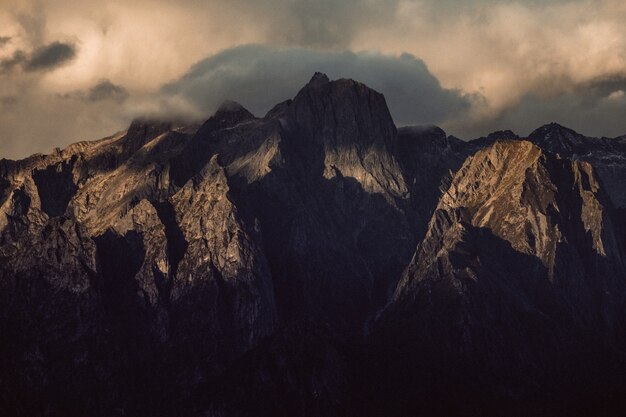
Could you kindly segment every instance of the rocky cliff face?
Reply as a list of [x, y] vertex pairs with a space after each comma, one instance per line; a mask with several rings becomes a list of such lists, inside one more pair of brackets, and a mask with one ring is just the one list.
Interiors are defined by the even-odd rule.
[[[382, 95], [353, 80], [331, 80], [318, 72], [294, 99], [281, 103], [260, 119], [235, 102], [227, 102], [201, 126], [146, 120], [134, 121], [128, 130], [98, 141], [78, 143], [49, 155], [36, 155], [21, 161], [0, 161], [0, 355], [0, 412], [7, 415], [197, 416], [268, 415], [395, 415], [442, 412], [423, 396], [442, 399], [450, 389], [458, 394], [454, 407], [471, 398], [479, 411], [490, 400], [502, 410], [517, 400], [569, 393], [588, 382], [620, 393], [626, 291], [620, 173], [604, 163], [620, 154], [619, 141], [536, 133], [527, 142], [506, 131], [465, 143], [434, 127], [395, 128]], [[571, 381], [562, 391], [544, 388]]]
[[[8, 197], [4, 203], [2, 239], [3, 330], [10, 336], [3, 344], [9, 358], [2, 381], [6, 404], [12, 409], [25, 414], [56, 413], [116, 415], [163, 412], [184, 399], [182, 390], [191, 389], [226, 365], [229, 359], [244, 351], [274, 330], [277, 321], [271, 274], [254, 227], [243, 222], [228, 196], [229, 188], [225, 173], [214, 157], [180, 189], [170, 181], [170, 159], [178, 155], [193, 136], [185, 129], [161, 123], [135, 122], [126, 132], [100, 142], [73, 146], [57, 154], [19, 163], [7, 163]], [[70, 387], [63, 388], [65, 379], [71, 380]], [[164, 383], [172, 379], [175, 389]], [[146, 401], [153, 395], [158, 401]]]
[[[613, 207], [601, 187], [591, 165], [585, 162], [558, 158], [527, 141], [500, 141], [468, 158], [457, 173], [436, 207], [425, 238], [420, 244], [379, 324], [382, 338], [402, 335], [394, 341], [402, 359], [397, 366], [413, 369], [401, 379], [403, 384], [440, 395], [448, 377], [475, 385], [471, 388], [455, 388], [475, 399], [486, 400], [476, 390], [489, 393], [488, 405], [523, 397], [531, 414], [548, 411], [529, 405], [529, 399], [570, 398], [583, 380], [590, 392], [598, 388], [610, 397], [610, 389], [625, 383], [614, 369], [621, 369], [625, 324], [623, 314], [626, 303], [625, 260]], [[403, 400], [437, 406], [424, 398], [416, 397]], [[423, 373], [429, 373], [429, 384], [419, 378]]]
[[623, 185], [626, 180], [626, 147], [621, 139], [587, 137], [555, 123], [550, 123], [539, 128], [530, 134], [529, 140], [551, 153], [555, 153], [567, 158], [586, 161], [593, 165], [599, 178], [604, 185], [614, 205], [621, 208], [626, 206], [626, 195]]

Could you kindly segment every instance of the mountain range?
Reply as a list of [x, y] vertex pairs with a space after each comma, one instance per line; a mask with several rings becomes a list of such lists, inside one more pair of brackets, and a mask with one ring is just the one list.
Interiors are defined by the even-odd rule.
[[236, 102], [226, 102], [203, 124], [147, 119], [134, 120], [127, 130], [97, 141], [77, 143], [49, 154], [0, 163], [0, 415], [13, 416], [495, 416], [622, 415], [626, 399], [626, 138], [591, 138], [554, 123], [542, 126], [523, 139], [506, 130], [465, 142], [434, 126], [395, 127], [383, 95], [356, 81], [315, 74], [293, 99], [280, 103], [259, 119]]

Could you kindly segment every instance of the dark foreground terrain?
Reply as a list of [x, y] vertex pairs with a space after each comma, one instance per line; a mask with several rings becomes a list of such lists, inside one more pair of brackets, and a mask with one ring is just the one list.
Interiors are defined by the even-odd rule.
[[589, 138], [556, 124], [545, 125], [523, 140], [508, 130], [465, 143], [434, 127], [395, 128], [382, 95], [353, 80], [331, 81], [319, 72], [293, 99], [278, 105], [260, 119], [235, 102], [226, 103], [200, 127], [172, 122], [137, 120], [128, 130], [99, 141], [78, 143], [49, 155], [36, 155], [21, 161], [0, 160], [0, 415], [5, 416], [519, 416], [626, 415], [626, 138]]

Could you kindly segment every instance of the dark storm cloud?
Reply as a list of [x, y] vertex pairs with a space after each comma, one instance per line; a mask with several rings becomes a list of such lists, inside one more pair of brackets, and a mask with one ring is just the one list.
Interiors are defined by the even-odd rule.
[[94, 86], [90, 88], [86, 96], [86, 98], [90, 101], [112, 100], [120, 102], [124, 101], [129, 95], [128, 91], [124, 87], [114, 84], [108, 79], [103, 79]]
[[123, 86], [117, 85], [107, 79], [103, 79], [88, 89], [83, 91], [77, 90], [57, 96], [63, 99], [69, 99], [82, 101], [90, 103], [94, 103], [104, 101], [112, 101], [118, 103], [124, 102], [130, 95], [128, 91]]
[[573, 129], [590, 136], [599, 136], [614, 137], [626, 134], [626, 120], [623, 116], [626, 111], [626, 79], [625, 81], [599, 85], [595, 84], [581, 86], [573, 91], [550, 98], [540, 97], [534, 94], [527, 94], [514, 106], [500, 113], [497, 117], [488, 119], [473, 125], [469, 122], [462, 130], [461, 138], [468, 139], [481, 136], [491, 131], [507, 129], [511, 129], [521, 135], [527, 135], [537, 128], [547, 123], [555, 122]]
[[15, 68], [20, 65], [23, 65], [28, 59], [27, 55], [23, 51], [19, 50], [14, 52], [14, 53], [11, 57], [0, 60], [0, 74], [11, 72]]
[[[325, 72], [330, 78], [352, 78], [366, 84], [384, 94], [394, 119], [398, 124], [435, 123], [463, 113], [469, 109], [472, 98], [453, 90], [444, 89], [420, 59], [408, 54], [397, 57], [368, 53], [343, 53], [323, 52], [304, 49], [278, 49], [265, 46], [251, 45], [230, 49], [201, 61], [192, 67], [190, 71], [180, 79], [165, 86], [162, 90], [164, 97], [172, 103], [178, 103], [181, 99], [191, 103], [199, 112], [210, 113], [224, 100], [229, 99], [238, 101], [258, 115], [262, 115], [277, 103], [294, 96], [301, 87], [305, 85], [315, 71]], [[172, 107], [164, 111], [176, 111]]]
[[503, 110], [495, 118], [483, 120], [482, 133], [488, 128], [493, 129], [511, 128], [523, 134], [529, 133], [537, 127], [550, 122], [556, 122], [574, 129], [591, 136], [604, 136], [611, 137], [626, 134], [626, 120], [623, 116], [626, 111], [626, 74], [617, 73], [579, 83], [574, 83], [566, 77], [562, 79], [554, 78], [549, 81], [554, 85], [561, 84], [568, 86], [565, 92], [546, 96], [531, 92], [524, 95], [515, 105]]
[[56, 41], [46, 45], [35, 49], [32, 53], [28, 60], [24, 65], [24, 69], [27, 71], [45, 71], [57, 68], [72, 60], [76, 55], [76, 49], [75, 45], [69, 43], [65, 43], [58, 41]]
[[12, 71], [18, 67], [22, 67], [24, 71], [29, 72], [53, 70], [66, 64], [76, 56], [76, 48], [73, 44], [56, 41], [47, 45], [34, 49], [30, 55], [21, 50], [16, 50], [11, 57], [0, 60], [0, 73], [7, 73]]
[[[552, 119], [592, 134], [610, 134], [623, 132], [625, 77], [611, 75], [626, 73], [626, 38], [623, 24], [626, 14], [623, 0], [341, 0], [160, 0], [106, 1], [107, 8], [94, 0], [1, 0], [0, 21], [0, 39], [0, 97], [19, 97], [19, 101], [0, 101], [0, 124], [8, 135], [0, 144], [0, 156], [21, 156], [122, 129], [131, 117], [149, 114], [207, 116], [225, 99], [237, 99], [260, 116], [277, 102], [294, 96], [316, 70], [325, 72], [332, 78], [344, 77], [362, 81], [384, 94], [397, 124], [438, 123], [451, 134], [466, 138], [481, 136], [492, 130], [512, 128], [523, 134]], [[84, 53], [78, 54], [74, 44], [60, 41], [74, 38]], [[267, 47], [232, 47], [255, 42]], [[159, 91], [160, 86], [172, 79], [177, 80]], [[354, 52], [374, 49], [381, 54]], [[183, 78], [179, 76], [201, 59]], [[103, 78], [112, 84], [96, 83]]]
[[[273, 37], [284, 40], [290, 43], [305, 46], [332, 46], [345, 45], [352, 39], [354, 35], [365, 27], [379, 26], [390, 23], [393, 19], [399, 0], [381, 0], [377, 1], [365, 0], [319, 0], [315, 1], [303, 0], [273, 0], [274, 6], [265, 11], [270, 20], [274, 16], [278, 16], [279, 24], [271, 26]], [[284, 11], [284, 17], [274, 11], [278, 9]]]
[[[342, 48], [348, 46], [355, 37], [363, 31], [379, 28], [392, 28], [397, 19], [408, 17], [398, 15], [401, 5], [420, 5], [420, 13], [427, 14], [429, 23], [437, 23], [436, 30], [442, 30], [440, 23], [449, 24], [451, 18], [467, 15], [481, 9], [486, 9], [502, 3], [502, 0], [376, 0], [238, 0], [231, 0], [227, 3], [241, 15], [253, 16], [261, 29], [267, 32], [271, 41], [294, 46]], [[572, 0], [518, 0], [513, 3], [531, 7], [549, 4], [553, 5], [572, 2]], [[198, 0], [186, 0], [191, 4], [198, 4]]]
[[593, 104], [599, 100], [606, 98], [620, 91], [626, 91], [626, 74], [615, 74], [613, 75], [608, 75], [582, 84], [576, 88], [576, 92], [582, 96], [588, 104]]

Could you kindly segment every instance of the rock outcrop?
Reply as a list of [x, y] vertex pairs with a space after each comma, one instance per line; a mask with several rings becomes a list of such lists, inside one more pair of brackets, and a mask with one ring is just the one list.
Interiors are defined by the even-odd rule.
[[77, 143], [48, 155], [36, 155], [20, 161], [0, 160], [0, 402], [0, 415], [84, 416], [388, 415], [504, 413], [519, 404], [553, 404], [587, 386], [593, 391], [579, 397], [613, 405], [626, 388], [624, 372], [626, 287], [624, 226], [623, 141], [588, 138], [552, 124], [535, 132], [528, 142], [505, 130], [471, 142], [460, 141], [434, 126], [396, 128], [381, 94], [354, 80], [331, 80], [318, 72], [294, 98], [277, 105], [263, 117], [256, 117], [238, 103], [226, 102], [201, 126], [173, 121], [137, 120], [125, 131], [98, 141]]
[[[379, 322], [379, 350], [397, 352], [393, 369], [402, 368], [403, 375], [393, 382], [433, 395], [430, 400], [422, 396], [403, 398], [397, 401], [416, 401], [411, 406], [433, 408], [439, 412], [463, 412], [442, 408], [437, 402], [452, 388], [462, 396], [480, 402], [479, 409], [503, 412], [522, 399], [521, 409], [533, 415], [548, 413], [547, 404], [571, 398], [570, 411], [575, 411], [574, 398], [583, 383], [588, 389], [586, 400], [601, 392], [610, 400], [614, 388], [623, 386], [623, 358], [626, 298], [625, 261], [614, 210], [589, 163], [557, 158], [528, 141], [500, 141], [468, 158], [457, 173], [436, 207], [427, 232]], [[452, 377], [457, 383], [446, 385]]]
[[558, 154], [564, 157], [585, 161], [592, 164], [611, 199], [614, 205], [621, 208], [626, 207], [626, 190], [623, 185], [626, 180], [626, 146], [619, 139], [587, 137], [556, 123], [552, 123], [541, 127], [530, 134], [529, 140], [551, 153]]

